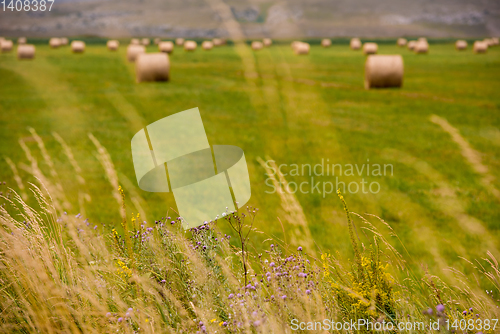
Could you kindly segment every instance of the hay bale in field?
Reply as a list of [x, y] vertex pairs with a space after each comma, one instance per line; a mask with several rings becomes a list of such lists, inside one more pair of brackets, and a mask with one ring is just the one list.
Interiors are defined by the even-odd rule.
[[12, 50], [13, 46], [13, 42], [11, 40], [7, 40], [5, 39], [1, 41], [0, 42], [0, 48], [2, 53], [9, 52]]
[[49, 42], [49, 46], [52, 48], [57, 48], [61, 46], [61, 39], [59, 38], [50, 38]]
[[272, 44], [272, 40], [269, 38], [264, 38], [262, 42], [263, 42], [264, 47], [270, 47]]
[[139, 39], [135, 38], [132, 38], [130, 42], [130, 45], [140, 45], [140, 43]]
[[484, 42], [489, 46], [487, 47], [493, 46], [493, 44], [491, 40], [492, 39], [486, 38], [482, 41]]
[[263, 47], [263, 43], [259, 41], [253, 41], [251, 44], [251, 48], [254, 50], [261, 50]]
[[64, 37], [62, 38], [60, 38], [61, 47], [62, 46], [64, 46], [69, 44], [69, 42], [68, 38]]
[[363, 52], [365, 55], [376, 54], [378, 51], [378, 45], [375, 43], [368, 42], [363, 44]]
[[27, 43], [27, 38], [25, 37], [19, 37], [17, 41], [18, 46], [19, 45], [22, 45]]
[[326, 48], [331, 46], [332, 43], [330, 39], [322, 39], [321, 44], [321, 46]]
[[185, 41], [184, 38], [176, 38], [175, 43], [178, 46], [183, 46]]
[[85, 50], [85, 43], [82, 41], [75, 40], [71, 42], [71, 48], [73, 53], [83, 53]]
[[488, 45], [488, 47], [492, 47], [498, 45], [499, 43], [499, 42], [498, 38], [486, 38], [485, 40], [484, 38], [484, 43], [485, 41]]
[[413, 41], [409, 41], [407, 44], [407, 48], [411, 51], [413, 51], [417, 42], [418, 41], [411, 40]]
[[403, 83], [404, 70], [403, 59], [400, 55], [369, 55], [366, 60], [365, 65], [365, 89], [378, 88], [397, 87], [401, 87]]
[[478, 54], [482, 53], [486, 53], [488, 49], [488, 45], [486, 42], [482, 41], [475, 41], [473, 47], [473, 49], [474, 53]]
[[150, 39], [148, 38], [144, 38], [141, 40], [141, 44], [145, 46], [151, 45], [150, 44]]
[[291, 43], [291, 47], [294, 52], [295, 50], [295, 48], [301, 43], [303, 42], [298, 41], [294, 41]]
[[418, 40], [415, 45], [413, 51], [417, 54], [427, 54], [429, 50], [429, 45], [426, 40]]
[[160, 45], [158, 44], [162, 41], [161, 40], [160, 38], [154, 38], [154, 44], [156, 45]]
[[499, 38], [495, 37], [494, 37], [490, 39], [492, 40], [492, 41], [495, 46], [500, 44]]
[[143, 45], [139, 45], [131, 44], [127, 46], [127, 60], [130, 62], [135, 62], [137, 57], [141, 54], [145, 53], [146, 51], [144, 46]]
[[294, 53], [297, 55], [305, 55], [309, 54], [310, 50], [310, 46], [309, 43], [300, 42], [295, 46]]
[[159, 42], [158, 47], [159, 51], [162, 52], [170, 54], [174, 51], [174, 43], [170, 41]]
[[457, 40], [455, 44], [456, 51], [457, 50], [459, 51], [467, 49], [468, 43], [464, 40]]
[[361, 42], [359, 38], [352, 38], [350, 41], [350, 48], [353, 50], [357, 50], [361, 48]]
[[169, 73], [170, 67], [169, 58], [166, 53], [150, 53], [148, 54], [141, 54], [137, 57], [136, 62], [136, 79], [138, 83], [142, 82], [163, 81], [169, 81]]
[[202, 44], [202, 48], [205, 50], [211, 50], [213, 47], [213, 42], [209, 41], [203, 41]]
[[187, 51], [195, 51], [197, 47], [197, 43], [194, 41], [189, 40], [184, 42], [184, 50]]
[[398, 38], [397, 43], [397, 44], [399, 47], [403, 47], [407, 45], [407, 39], [403, 38]]
[[20, 59], [33, 59], [35, 56], [35, 46], [30, 44], [22, 44], [18, 46], [17, 51], [17, 58]]
[[118, 49], [119, 45], [119, 41], [117, 40], [108, 40], [106, 45], [107, 45], [108, 50], [112, 51], [116, 51]]
[[416, 40], [418, 41], [423, 41], [427, 42], [427, 38], [425, 37], [421, 37]]
[[212, 41], [214, 46], [219, 47], [217, 46], [222, 46], [223, 44], [223, 43], [222, 39], [218, 38], [214, 38]]

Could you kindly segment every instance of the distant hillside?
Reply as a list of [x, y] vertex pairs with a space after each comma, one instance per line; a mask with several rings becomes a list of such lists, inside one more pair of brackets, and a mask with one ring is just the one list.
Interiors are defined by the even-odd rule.
[[[243, 32], [248, 38], [268, 36], [275, 38], [360, 36], [367, 37], [426, 36], [433, 37], [476, 37], [500, 35], [500, 0], [386, 0], [382, 1], [364, 0], [310, 0], [304, 1], [294, 0], [286, 1], [264, 0], [224, 0], [225, 5], [229, 6], [233, 18], [240, 23]], [[125, 37], [129, 36], [192, 37], [229, 37], [222, 21], [220, 13], [206, 0], [106, 0], [102, 1], [86, 0], [56, 0], [51, 12], [22, 12], [0, 11], [0, 36], [17, 36], [22, 35], [43, 37], [55, 35], [59, 36], [88, 35]]]

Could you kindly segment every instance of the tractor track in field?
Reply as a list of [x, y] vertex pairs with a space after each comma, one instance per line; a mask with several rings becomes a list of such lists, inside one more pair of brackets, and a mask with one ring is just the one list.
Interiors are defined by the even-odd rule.
[[450, 135], [452, 140], [460, 147], [462, 155], [471, 166], [475, 172], [482, 176], [481, 183], [496, 199], [500, 201], [500, 192], [493, 184], [495, 177], [489, 173], [489, 168], [482, 162], [481, 153], [474, 149], [465, 138], [461, 135], [459, 130], [451, 125], [446, 119], [436, 115], [431, 115], [430, 121], [438, 125], [446, 132]]

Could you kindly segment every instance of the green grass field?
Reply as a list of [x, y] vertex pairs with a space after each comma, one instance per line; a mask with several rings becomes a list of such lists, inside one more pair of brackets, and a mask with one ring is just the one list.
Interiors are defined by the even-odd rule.
[[[402, 54], [405, 67], [404, 84], [401, 89], [365, 90], [363, 86], [365, 56], [341, 44], [325, 49], [313, 44], [309, 56], [295, 56], [288, 45], [276, 45], [258, 52], [226, 46], [207, 52], [200, 49], [193, 53], [187, 53], [177, 47], [171, 57], [171, 82], [135, 84], [134, 64], [126, 63], [124, 42], [118, 52], [108, 52], [104, 45], [88, 45], [84, 55], [71, 54], [69, 46], [54, 50], [38, 44], [34, 61], [18, 61], [13, 52], [0, 55], [0, 179], [17, 190], [11, 170], [3, 157], [8, 157], [15, 163], [25, 181], [35, 181], [26, 171], [28, 161], [18, 141], [23, 139], [39, 162], [42, 170], [50, 174], [28, 128], [32, 126], [42, 138], [53, 160], [71, 206], [67, 213], [76, 214], [84, 210], [92, 223], [119, 226], [118, 214], [112, 188], [94, 154], [96, 150], [87, 133], [92, 133], [109, 152], [128, 198], [138, 199], [150, 223], [176, 208], [171, 194], [146, 193], [137, 187], [130, 151], [130, 141], [133, 135], [145, 125], [172, 114], [195, 107], [199, 107], [210, 144], [236, 145], [244, 150], [250, 173], [252, 196], [249, 204], [260, 209], [255, 226], [267, 234], [283, 238], [282, 221], [289, 240], [295, 225], [289, 218], [279, 195], [267, 193], [266, 171], [257, 160], [270, 158], [278, 164], [317, 164], [328, 159], [331, 164], [393, 164], [393, 176], [362, 176], [367, 182], [379, 182], [381, 189], [378, 194], [344, 193], [351, 211], [378, 215], [390, 224], [402, 239], [417, 268], [421, 262], [429, 265], [432, 272], [448, 277], [445, 267], [449, 265], [467, 272], [467, 264], [460, 257], [471, 259], [485, 258], [487, 249], [497, 256], [500, 232], [500, 200], [492, 194], [491, 189], [500, 189], [500, 179], [488, 179], [487, 184], [462, 154], [462, 149], [441, 127], [430, 120], [431, 115], [437, 115], [447, 120], [478, 153], [490, 176], [500, 175], [500, 48], [492, 48], [484, 55], [474, 55], [470, 48], [464, 52], [455, 51], [453, 44], [431, 44], [429, 55], [415, 55], [406, 49], [384, 44], [379, 45], [379, 54]], [[341, 258], [353, 257], [341, 204], [334, 190], [330, 195], [296, 193], [318, 252], [339, 252]], [[86, 182], [84, 186], [77, 182], [71, 165], [52, 133], [57, 132], [72, 148]], [[262, 249], [265, 235], [253, 234], [253, 248]], [[311, 179], [307, 176], [286, 176], [287, 181], [300, 183]], [[361, 176], [339, 176], [342, 182], [361, 182]], [[78, 192], [90, 193], [91, 201], [77, 202]], [[336, 181], [334, 176], [319, 176], [317, 181]], [[383, 224], [374, 222], [384, 233], [388, 232]], [[130, 202], [128, 212], [138, 212]], [[228, 232], [230, 227], [222, 225], [222, 230]], [[396, 248], [402, 250], [401, 245], [394, 242]], [[156, 51], [151, 45], [147, 52]]]

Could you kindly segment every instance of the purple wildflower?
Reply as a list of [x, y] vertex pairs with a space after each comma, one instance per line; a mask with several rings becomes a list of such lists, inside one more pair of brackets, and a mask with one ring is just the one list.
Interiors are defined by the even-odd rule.
[[121, 316], [119, 319], [118, 317], [118, 322], [122, 322], [123, 320], [123, 319]]
[[439, 312], [443, 312], [445, 308], [444, 305], [440, 304], [436, 306], [436, 311]]
[[232, 292], [230, 295], [229, 293], [228, 299], [232, 299], [234, 296], [234, 295]]

